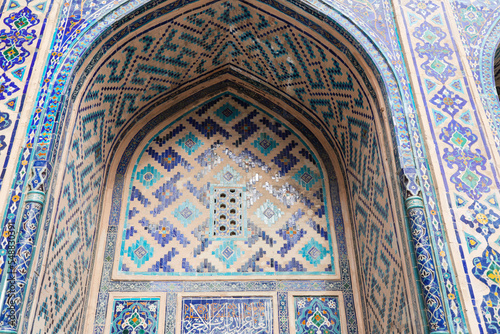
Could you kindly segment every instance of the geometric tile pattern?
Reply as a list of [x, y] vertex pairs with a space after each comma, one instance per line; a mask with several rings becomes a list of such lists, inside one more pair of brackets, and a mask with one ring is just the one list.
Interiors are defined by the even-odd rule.
[[295, 321], [296, 333], [325, 333], [340, 334], [341, 332], [339, 309], [339, 301], [337, 297], [329, 296], [322, 297], [316, 296], [306, 297], [299, 296], [301, 297], [294, 297]]
[[[275, 123], [264, 112], [250, 104], [236, 103], [230, 93], [210, 100], [196, 108], [156, 134], [154, 138], [163, 138], [166, 134], [173, 133], [167, 143], [152, 139], [142, 150], [148, 153], [140, 156], [133, 168], [141, 172], [136, 177], [126, 181], [125, 189], [135, 189], [129, 195], [130, 207], [140, 193], [144, 198], [141, 203], [151, 203], [146, 206], [136, 205], [132, 214], [126, 216], [123, 231], [134, 231], [119, 242], [120, 254], [119, 275], [148, 275], [153, 271], [160, 275], [193, 276], [233, 275], [240, 272], [250, 275], [273, 275], [299, 271], [317, 274], [331, 274], [334, 270], [331, 234], [318, 234], [317, 229], [330, 231], [330, 223], [327, 219], [326, 211], [315, 219], [316, 225], [308, 224], [307, 205], [322, 208], [328, 207], [324, 200], [312, 195], [324, 187], [317, 175], [321, 174], [314, 156], [293, 133], [280, 143], [285, 148], [277, 155], [267, 155], [251, 144], [261, 137], [262, 132], [246, 131], [244, 127], [257, 120], [262, 131], [266, 125]], [[177, 153], [183, 151], [190, 152], [186, 147], [189, 141], [193, 141], [192, 149], [197, 145], [198, 139], [192, 135], [198, 131], [197, 124], [208, 124], [215, 129], [220, 126], [230, 138], [224, 142], [215, 134], [204, 139], [204, 147], [209, 147], [213, 154], [221, 157], [224, 163], [207, 170], [197, 162], [197, 154], [187, 154], [182, 157]], [[274, 200], [272, 193], [254, 200], [254, 204], [258, 209], [254, 212], [247, 210], [246, 185], [248, 181], [257, 189], [264, 189], [267, 182], [277, 186], [288, 184], [294, 185], [297, 190], [287, 196], [294, 198], [292, 207], [296, 214], [287, 217], [287, 204]], [[254, 169], [246, 169], [239, 159], [228, 155], [239, 150], [249, 152], [244, 157], [248, 159], [257, 159], [271, 167], [260, 173], [259, 178], [254, 178]], [[144, 177], [156, 171], [161, 171], [163, 182], [145, 183]], [[294, 169], [295, 163], [306, 150], [310, 159], [303, 159], [300, 170]], [[284, 172], [278, 183], [271, 177], [283, 171], [292, 171], [288, 177]], [[289, 224], [288, 237], [279, 237], [286, 234], [282, 229], [284, 224]], [[167, 270], [162, 270], [156, 263], [161, 260]], [[230, 116], [221, 120], [221, 110]], [[301, 242], [303, 236], [307, 236], [308, 245]], [[178, 164], [191, 167], [178, 170]], [[201, 179], [194, 177], [203, 171], [204, 175]], [[245, 138], [240, 142], [234, 142], [233, 138]], [[299, 232], [293, 237], [293, 228]], [[282, 162], [289, 158], [293, 163]], [[280, 161], [277, 166], [272, 159]], [[308, 197], [308, 202], [299, 200]], [[171, 129], [182, 129], [174, 133]]]
[[254, 334], [273, 334], [273, 322], [278, 320], [273, 318], [273, 302], [271, 297], [227, 297], [223, 298], [203, 297], [184, 297], [182, 300], [182, 306], [181, 331], [182, 334], [228, 333], [236, 331], [243, 333]]
[[273, 203], [268, 200], [266, 200], [266, 201], [263, 205], [259, 207], [255, 213], [256, 216], [258, 217], [268, 225], [270, 226], [276, 223], [283, 214], [283, 210], [282, 212], [277, 206], [272, 204]]
[[202, 214], [201, 213], [198, 209], [197, 209], [195, 205], [188, 200], [186, 198], [186, 201], [176, 208], [173, 214], [184, 226], [185, 227]]

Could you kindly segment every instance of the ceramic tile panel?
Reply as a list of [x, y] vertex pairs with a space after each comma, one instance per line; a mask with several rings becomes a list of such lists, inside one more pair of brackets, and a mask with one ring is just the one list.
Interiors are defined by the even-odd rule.
[[342, 332], [340, 309], [340, 302], [338, 296], [293, 296], [293, 303], [294, 317], [290, 320], [294, 322], [295, 333], [324, 333], [341, 334]]
[[338, 276], [337, 261], [333, 245], [337, 243], [331, 227], [333, 217], [326, 198], [319, 195], [325, 192], [324, 174], [315, 155], [296, 134], [257, 107], [232, 94], [226, 94], [203, 104], [183, 116], [157, 133], [141, 151], [130, 180], [124, 187], [130, 192], [125, 208], [121, 242], [118, 251], [118, 276], [186, 276], [190, 277], [244, 275], [328, 275]]
[[109, 296], [107, 318], [106, 325], [102, 332], [113, 334], [150, 334], [164, 334], [165, 306], [165, 298], [164, 294], [160, 294], [112, 293]]

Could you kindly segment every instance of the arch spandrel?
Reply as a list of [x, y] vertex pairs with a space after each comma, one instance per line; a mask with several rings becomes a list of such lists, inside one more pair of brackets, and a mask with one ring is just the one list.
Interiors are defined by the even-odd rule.
[[[321, 159], [330, 159], [333, 151], [337, 152], [337, 161], [341, 167], [348, 197], [348, 209], [356, 226], [352, 226], [359, 263], [359, 291], [365, 311], [375, 320], [365, 324], [368, 328], [383, 330], [388, 323], [404, 330], [410, 329], [413, 320], [409, 310], [418, 303], [406, 291], [411, 289], [404, 257], [404, 242], [397, 239], [400, 234], [394, 201], [390, 190], [389, 171], [384, 163], [380, 139], [374, 121], [378, 112], [377, 100], [366, 75], [352, 54], [353, 49], [345, 39], [329, 36], [327, 41], [297, 22], [287, 23], [279, 16], [243, 2], [239, 3], [233, 16], [224, 18], [226, 7], [220, 2], [214, 2], [210, 6], [218, 6], [214, 12], [197, 16], [214, 21], [218, 25], [228, 24], [230, 28], [218, 30], [224, 32], [218, 43], [210, 43], [213, 52], [208, 53], [194, 36], [181, 38], [182, 32], [192, 32], [200, 22], [192, 18], [191, 29], [186, 27], [187, 16], [196, 14], [196, 8], [189, 8], [188, 13], [158, 22], [124, 39], [125, 43], [116, 43], [103, 58], [87, 68], [90, 73], [82, 86], [80, 98], [75, 102], [76, 113], [63, 189], [68, 189], [61, 198], [60, 208], [66, 207], [65, 215], [61, 215], [61, 227], [73, 225], [75, 217], [83, 217], [88, 220], [101, 214], [98, 204], [102, 195], [101, 183], [106, 177], [105, 171], [117, 156], [112, 148], [127, 137], [127, 130], [152, 110], [169, 109], [168, 96], [175, 98], [175, 93], [186, 94], [197, 85], [205, 87], [225, 71], [232, 82], [241, 81], [256, 91], [260, 91], [275, 103], [273, 112], [277, 112], [279, 105], [293, 104], [303, 123], [294, 124], [295, 128], [306, 127], [312, 132], [319, 128], [327, 140], [328, 152], [320, 154]], [[74, 196], [84, 195], [88, 201], [82, 213], [77, 206], [69, 206], [74, 187]], [[341, 247], [339, 268], [348, 263], [345, 242]], [[323, 282], [322, 290], [341, 290], [336, 282]], [[103, 275], [108, 275], [112, 264], [104, 259]], [[305, 282], [305, 289], [314, 289], [314, 282]], [[242, 27], [253, 32], [259, 39], [244, 33]], [[112, 216], [111, 228], [119, 222]], [[399, 311], [394, 313], [388, 312], [388, 306]], [[259, 66], [266, 69], [263, 74], [257, 71]], [[250, 17], [240, 6], [247, 6]], [[267, 28], [261, 15], [271, 26]], [[89, 248], [82, 253], [88, 254], [93, 250]], [[192, 57], [193, 51], [197, 52], [198, 58]], [[343, 41], [332, 45], [331, 40]], [[198, 11], [208, 10], [206, 5]], [[353, 324], [350, 331], [357, 332]], [[41, 299], [47, 298], [42, 291]], [[190, 50], [189, 45], [198, 45]], [[263, 26], [259, 34], [259, 23]]]

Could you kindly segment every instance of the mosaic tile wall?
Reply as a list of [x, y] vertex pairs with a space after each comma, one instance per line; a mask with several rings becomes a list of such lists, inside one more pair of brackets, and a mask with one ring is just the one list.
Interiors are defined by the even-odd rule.
[[[25, 103], [28, 87], [27, 82], [32, 73], [37, 54], [41, 44], [41, 37], [44, 31], [43, 18], [50, 9], [51, 3], [47, 1], [31, 1], [25, 4], [20, 1], [11, 0], [3, 2], [1, 9], [0, 40], [3, 44], [0, 48], [0, 166], [0, 189], [2, 186], [11, 156], [18, 154], [18, 148], [13, 146], [13, 142], [21, 117], [21, 112]], [[17, 156], [10, 162], [15, 163]], [[14, 169], [13, 165], [10, 170]]]
[[[367, 20], [369, 24], [361, 22], [360, 24], [366, 28], [365, 31], [375, 31], [377, 32], [370, 35], [372, 36], [376, 36], [376, 40], [381, 44], [383, 49], [385, 44], [394, 43], [395, 39], [387, 36], [395, 36], [391, 25], [390, 14], [388, 15], [389, 12], [382, 2], [374, 1], [369, 4], [359, 3], [355, 1], [351, 1], [349, 4], [351, 8], [355, 8], [355, 10], [347, 11], [347, 13], [353, 12], [357, 12], [358, 14], [354, 15], [354, 17], [359, 14], [360, 13], [368, 13], [374, 17], [374, 20]], [[445, 281], [450, 279], [446, 277], [447, 271], [443, 269], [443, 278]], [[471, 236], [476, 236], [476, 241], [472, 240], [474, 244], [477, 240], [477, 232], [472, 232]], [[407, 10], [418, 8], [423, 6], [412, 7], [412, 5], [409, 5]], [[73, 21], [72, 25], [76, 25], [80, 24], [86, 21], [80, 21], [76, 23]], [[488, 201], [494, 204], [497, 199], [489, 199]], [[393, 47], [389, 47], [388, 50], [400, 50]], [[449, 300], [450, 305], [453, 305], [454, 301], [453, 300]], [[448, 288], [448, 284], [446, 288], [448, 292], [453, 288]], [[444, 258], [442, 263], [448, 264]], [[84, 10], [81, 11], [82, 15], [79, 17], [83, 17]], [[387, 22], [387, 24], [379, 24], [381, 21], [385, 23]], [[432, 218], [434, 215], [430, 215], [432, 219], [440, 219], [438, 218]], [[459, 296], [451, 294], [455, 298]], [[464, 198], [456, 200], [459, 202]], [[442, 250], [441, 252], [445, 252], [446, 255], [446, 250]], [[428, 2], [424, 2], [424, 4], [428, 5]], [[461, 97], [467, 100], [469, 99], [465, 97]], [[429, 207], [432, 207], [432, 204], [429, 204]], [[434, 211], [430, 210], [428, 211], [431, 213]], [[439, 236], [438, 234], [437, 240], [439, 240]], [[336, 6], [338, 4], [331, 4]], [[474, 177], [469, 175], [472, 179]], [[455, 317], [456, 313], [452, 316]], [[432, 4], [428, 6], [432, 7]], [[393, 58], [397, 60], [397, 57]], [[443, 267], [447, 267], [444, 264]], [[479, 321], [484, 321], [480, 319]], [[483, 246], [485, 245], [483, 242]], [[390, 55], [393, 56], [394, 54]], [[437, 63], [433, 64], [436, 65]]]
[[[308, 94], [309, 88], [295, 88], [300, 94], [296, 99], [308, 101], [321, 117], [322, 121], [332, 124], [334, 131], [342, 132], [348, 130], [352, 133], [359, 133], [357, 139], [345, 137], [345, 141], [340, 144], [345, 146], [352, 173], [356, 174], [362, 169], [371, 176], [365, 176], [363, 181], [369, 183], [353, 184], [356, 190], [357, 196], [365, 196], [368, 201], [373, 204], [374, 211], [368, 208], [364, 201], [358, 203], [356, 220], [367, 221], [367, 230], [363, 230], [359, 237], [367, 241], [363, 249], [376, 247], [371, 233], [380, 233], [380, 238], [390, 239], [395, 233], [391, 224], [384, 224], [383, 228], [387, 231], [380, 231], [379, 227], [375, 227], [373, 217], [378, 216], [380, 221], [394, 221], [388, 217], [393, 213], [388, 212], [387, 186], [383, 180], [384, 176], [380, 169], [364, 168], [362, 164], [376, 166], [380, 163], [376, 139], [374, 135], [374, 128], [363, 122], [358, 122], [350, 113], [351, 108], [356, 108], [364, 113], [367, 107], [369, 111], [367, 96], [363, 95], [354, 78], [354, 74], [343, 72], [340, 64], [337, 60], [329, 61], [333, 56], [329, 55], [331, 51], [323, 49], [316, 43], [303, 35], [296, 37], [302, 39], [303, 43], [309, 43], [312, 48], [300, 51], [292, 39], [285, 36], [292, 36], [285, 33], [285, 26], [280, 38], [270, 40], [281, 48], [280, 43], [286, 43], [290, 49], [290, 51], [284, 49], [278, 52], [272, 44], [260, 46], [257, 50], [265, 55], [270, 51], [273, 58], [295, 57], [295, 61], [289, 61], [284, 64], [303, 64], [299, 68], [289, 65], [293, 71], [284, 77], [279, 76], [275, 79], [279, 87], [280, 80], [299, 78], [305, 77], [318, 82], [315, 89], [319, 90], [331, 88], [348, 91], [354, 91], [356, 95], [351, 99], [348, 94], [343, 96], [348, 100], [342, 103], [337, 96], [333, 106], [328, 100], [324, 101], [307, 97], [301, 93]], [[140, 36], [133, 43], [126, 46], [114, 53], [113, 58], [109, 59], [102, 67], [112, 69], [109, 73], [110, 79], [103, 76], [107, 73], [99, 70], [94, 82], [89, 85], [89, 89], [84, 94], [84, 98], [81, 110], [89, 111], [89, 117], [82, 117], [82, 127], [87, 127], [82, 131], [88, 134], [89, 139], [93, 135], [106, 141], [111, 141], [113, 132], [109, 122], [101, 126], [97, 117], [101, 114], [113, 114], [121, 124], [129, 112], [122, 109], [115, 110], [113, 106], [122, 104], [133, 112], [137, 106], [134, 104], [130, 107], [132, 100], [137, 104], [143, 99], [147, 100], [148, 96], [142, 93], [136, 94], [136, 97], [129, 97], [123, 94], [121, 102], [117, 101], [112, 101], [112, 97], [105, 98], [104, 94], [92, 93], [103, 87], [115, 83], [120, 90], [125, 90], [120, 80], [128, 75], [137, 76], [137, 81], [130, 81], [139, 87], [148, 82], [142, 79], [141, 66], [129, 69], [130, 64], [135, 64], [132, 59], [137, 59], [135, 52], [145, 52], [141, 57], [160, 57], [155, 61], [172, 63], [173, 59], [164, 60], [158, 55], [156, 50], [161, 50], [165, 48], [165, 42], [171, 48], [178, 44], [174, 38], [189, 39], [176, 29], [167, 30], [163, 30], [159, 36], [148, 32], [148, 38]], [[265, 66], [271, 67], [271, 74], [273, 67], [281, 70], [276, 73], [281, 73], [285, 65], [274, 64], [267, 61], [263, 63], [245, 64], [243, 50], [253, 50], [256, 41], [247, 36], [243, 36], [238, 40], [232, 42], [222, 38], [221, 49], [226, 50], [226, 45], [231, 45], [233, 61], [236, 65], [241, 64], [248, 69], [253, 69]], [[397, 294], [402, 296], [400, 300], [404, 303], [404, 281], [401, 275], [401, 264], [396, 262], [394, 269], [387, 269], [389, 275], [399, 276], [398, 281], [393, 281], [384, 293], [391, 295]], [[264, 15], [259, 16], [250, 11], [254, 9], [243, 7], [234, 13], [242, 23], [248, 24], [250, 16], [258, 18], [263, 25], [262, 29], [266, 28], [265, 22], [271, 26], [275, 26], [281, 23], [273, 19], [268, 19]], [[397, 244], [389, 244], [382, 250], [375, 248], [371, 251], [366, 253], [366, 264], [382, 258], [376, 256], [379, 252], [389, 252], [394, 254], [383, 258], [398, 258], [396, 254]], [[211, 24], [212, 16], [221, 21], [216, 14], [226, 12], [227, 8], [222, 8], [196, 15], [199, 20], [194, 23], [199, 24]], [[365, 269], [366, 273], [364, 277], [368, 282], [380, 275], [381, 271], [368, 265]], [[316, 62], [318, 70], [309, 69], [304, 61], [299, 60], [313, 56], [327, 63]], [[200, 71], [211, 65], [218, 64], [219, 60], [218, 56], [224, 54], [218, 51], [212, 53], [215, 57], [212, 61], [201, 62], [204, 64]], [[178, 72], [164, 71], [168, 79], [158, 79], [168, 83], [175, 82]], [[379, 307], [384, 308], [384, 295], [380, 294], [375, 298], [381, 298], [380, 303], [375, 299], [369, 302], [374, 302]], [[198, 70], [198, 65], [191, 63], [179, 65], [193, 70]], [[93, 155], [106, 156], [106, 149], [95, 151]], [[102, 103], [111, 112], [100, 111], [98, 103]], [[374, 321], [373, 326], [385, 326], [386, 319], [379, 322]], [[324, 77], [320, 75], [322, 66], [326, 69], [322, 72], [331, 73]], [[97, 109], [97, 113], [90, 114], [90, 106]], [[342, 121], [345, 125], [333, 126], [334, 122]], [[318, 73], [315, 80], [313, 80], [310, 73]], [[154, 43], [150, 42], [153, 38], [161, 41]], [[377, 316], [389, 314], [376, 312]], [[180, 51], [189, 53], [189, 50], [181, 49]], [[402, 314], [391, 314], [390, 316], [400, 316]], [[397, 309], [404, 309], [404, 306], [398, 306]], [[89, 155], [92, 156], [92, 151], [88, 149]], [[381, 282], [388, 284], [383, 278]], [[153, 46], [160, 48], [153, 50]], [[100, 142], [97, 147], [102, 148]], [[243, 42], [248, 44], [238, 45]], [[198, 57], [193, 60], [198, 62]], [[332, 113], [327, 111], [332, 108]], [[365, 285], [370, 287], [370, 282]], [[269, 58], [262, 56], [264, 60]], [[102, 129], [103, 135], [99, 134]], [[120, 67], [122, 63], [125, 68]], [[367, 119], [373, 117], [368, 115]], [[189, 75], [187, 72], [182, 75]], [[352, 151], [348, 147], [353, 147]], [[184, 21], [180, 21], [185, 25]]]

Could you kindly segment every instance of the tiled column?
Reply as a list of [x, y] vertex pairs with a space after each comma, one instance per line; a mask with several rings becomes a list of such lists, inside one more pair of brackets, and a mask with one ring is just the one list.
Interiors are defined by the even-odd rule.
[[[9, 254], [7, 283], [4, 286], [2, 308], [0, 312], [0, 333], [17, 333], [17, 327], [19, 318], [23, 304], [25, 291], [26, 286], [40, 220], [43, 209], [47, 184], [47, 180], [51, 169], [49, 165], [46, 161], [35, 161], [32, 170], [32, 175], [29, 183], [19, 230], [19, 236], [15, 245], [15, 249], [12, 253], [13, 245], [9, 245]], [[15, 236], [11, 236], [10, 240], [15, 240]]]
[[434, 334], [441, 333], [449, 333], [443, 302], [436, 272], [436, 267], [432, 252], [425, 215], [423, 199], [419, 196], [410, 196], [406, 198], [405, 204], [410, 225], [418, 272], [420, 279], [422, 291], [430, 333]]

